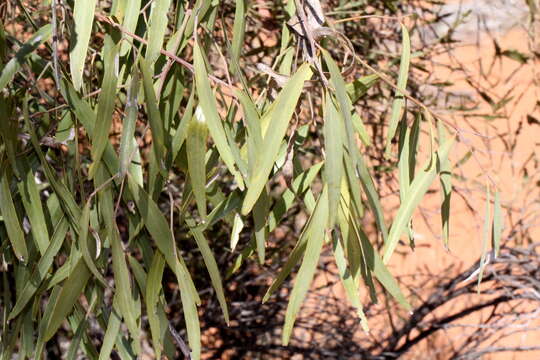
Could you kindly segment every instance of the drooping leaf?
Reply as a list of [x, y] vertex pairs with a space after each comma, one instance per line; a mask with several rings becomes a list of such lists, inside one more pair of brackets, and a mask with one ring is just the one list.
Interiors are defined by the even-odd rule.
[[405, 97], [402, 91], [406, 89], [409, 74], [409, 70], [411, 53], [411, 47], [409, 35], [407, 28], [402, 24], [402, 48], [399, 73], [397, 83], [397, 88], [394, 101], [392, 105], [392, 109], [390, 121], [388, 129], [386, 144], [385, 155], [390, 156], [391, 142], [393, 139], [397, 129], [399, 121], [402, 117], [402, 113], [405, 102]]
[[312, 75], [309, 65], [303, 64], [298, 70], [290, 79], [275, 101], [275, 105], [270, 117], [270, 122], [268, 127], [273, 130], [266, 133], [263, 139], [263, 145], [264, 152], [257, 159], [257, 164], [253, 169], [253, 175], [249, 181], [249, 186], [242, 207], [242, 214], [246, 214], [250, 212], [262, 192], [278, 155], [280, 146], [288, 127], [290, 119], [295, 109], [303, 88], [304, 82], [310, 79]]
[[72, 39], [69, 64], [74, 88], [78, 91], [81, 89], [86, 55], [88, 50], [90, 38], [92, 30], [95, 9], [97, 1], [95, 0], [77, 0], [74, 2], [73, 19], [75, 27], [75, 32]]
[[305, 253], [292, 290], [290, 296], [285, 317], [285, 323], [283, 328], [282, 339], [283, 345], [287, 345], [289, 341], [296, 317], [298, 313], [311, 284], [317, 265], [326, 234], [326, 226], [328, 222], [328, 190], [325, 188], [320, 196], [313, 214], [313, 219], [309, 224], [309, 228], [307, 231], [309, 234]]

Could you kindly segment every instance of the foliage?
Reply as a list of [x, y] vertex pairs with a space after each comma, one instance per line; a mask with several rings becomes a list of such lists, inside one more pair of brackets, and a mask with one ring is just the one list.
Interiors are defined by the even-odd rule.
[[[272, 19], [280, 30], [277, 44], [255, 46], [251, 43], [258, 18], [253, 14], [261, 3], [204, 1], [52, 1], [49, 7], [39, 2], [8, 2], [0, 42], [4, 63], [0, 75], [1, 98], [0, 197], [2, 252], [2, 360], [17, 351], [20, 357], [42, 357], [47, 343], [69, 330], [68, 358], [75, 358], [80, 348], [89, 359], [108, 359], [114, 349], [123, 360], [141, 355], [143, 332], [149, 334], [156, 357], [175, 358], [175, 342], [185, 353], [187, 348], [167, 314], [172, 276], [180, 301], [191, 359], [201, 358], [200, 304], [215, 295], [222, 310], [222, 324], [231, 322], [224, 278], [242, 271], [255, 256], [260, 263], [282, 265], [262, 300], [267, 302], [293, 272], [297, 276], [289, 295], [281, 341], [286, 345], [315, 273], [323, 247], [330, 245], [347, 295], [367, 331], [360, 291], [376, 294], [374, 279], [405, 309], [412, 308], [386, 266], [404, 234], [415, 245], [411, 220], [413, 213], [438, 176], [444, 189], [443, 210], [444, 234], [448, 232], [451, 167], [448, 157], [455, 139], [444, 120], [415, 98], [415, 89], [407, 91], [412, 57], [409, 31], [394, 18], [394, 25], [401, 28], [401, 50], [385, 72], [377, 70], [378, 54], [366, 52], [370, 45], [353, 43], [346, 35], [347, 22], [325, 22], [318, 1], [292, 1], [271, 3], [280, 16]], [[381, 166], [372, 166], [370, 155], [382, 147], [386, 157], [379, 160], [398, 170], [401, 204], [392, 220], [383, 210], [376, 179], [381, 176]], [[309, 215], [294, 245], [276, 249], [269, 235], [297, 208]], [[359, 107], [369, 98], [393, 103], [386, 137], [363, 121]], [[395, 1], [380, 1], [372, 15], [396, 16], [403, 5]], [[356, 7], [365, 12], [366, 4], [325, 4], [342, 19]], [[432, 145], [425, 159], [419, 162], [418, 138], [423, 131]], [[32, 36], [23, 41], [6, 26], [19, 22]], [[493, 241], [498, 249], [501, 212], [495, 208]], [[378, 232], [367, 234], [362, 222], [372, 216]], [[213, 293], [197, 291], [207, 275], [211, 282]], [[220, 267], [222, 257], [232, 258], [229, 269]], [[92, 331], [103, 335], [98, 342]], [[69, 54], [61, 50], [69, 42]], [[278, 257], [288, 252], [286, 262]], [[228, 245], [218, 239], [226, 235]], [[360, 69], [370, 72], [360, 77]]]

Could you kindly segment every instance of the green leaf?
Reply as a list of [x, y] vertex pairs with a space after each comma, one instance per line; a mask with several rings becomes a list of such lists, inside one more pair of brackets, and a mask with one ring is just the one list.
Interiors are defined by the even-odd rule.
[[131, 82], [127, 98], [125, 111], [126, 115], [123, 122], [119, 153], [119, 167], [118, 171], [123, 178], [127, 173], [136, 151], [136, 141], [134, 140], [136, 123], [138, 112], [138, 100], [137, 98], [140, 84], [138, 71], [136, 69], [133, 73]]
[[14, 56], [2, 69], [0, 73], [0, 90], [2, 90], [12, 81], [16, 74], [21, 68], [29, 54], [33, 52], [42, 44], [48, 40], [52, 34], [52, 27], [50, 23], [41, 28], [25, 43], [21, 47]]
[[105, 38], [105, 43], [103, 51], [104, 63], [104, 74], [101, 86], [101, 91], [98, 102], [97, 112], [92, 140], [91, 154], [93, 162], [89, 170], [89, 177], [93, 178], [97, 167], [99, 166], [103, 153], [109, 143], [109, 134], [112, 122], [112, 118], [115, 106], [117, 78], [117, 66], [116, 62], [118, 59], [118, 46], [114, 44], [112, 39], [108, 34]]
[[160, 358], [162, 347], [162, 340], [161, 333], [166, 329], [161, 329], [157, 311], [157, 306], [159, 299], [159, 294], [162, 287], [162, 280], [165, 264], [165, 260], [160, 252], [155, 252], [148, 275], [145, 293], [146, 295], [146, 304], [149, 324], [150, 324], [151, 333], [154, 349], [156, 352], [156, 358]]
[[156, 61], [160, 54], [168, 24], [168, 18], [167, 14], [171, 4], [171, 0], [155, 0], [152, 5], [151, 10], [148, 28], [148, 43], [145, 57], [150, 64], [152, 64]]
[[328, 97], [326, 103], [326, 112], [324, 118], [324, 125], [323, 130], [325, 149], [325, 177], [328, 188], [329, 212], [329, 228], [333, 227], [336, 220], [338, 207], [340, 201], [341, 189], [341, 181], [343, 173], [343, 157], [344, 135], [343, 120], [336, 108], [331, 97]]
[[397, 130], [399, 120], [402, 118], [402, 113], [405, 102], [405, 97], [403, 93], [407, 85], [411, 53], [411, 47], [409, 35], [407, 28], [402, 24], [401, 26], [402, 30], [402, 51], [401, 55], [400, 66], [397, 83], [397, 87], [394, 101], [392, 105], [392, 109], [390, 121], [388, 129], [385, 153], [386, 157], [390, 155], [391, 142]]
[[143, 84], [145, 96], [145, 102], [147, 109], [150, 126], [152, 133], [153, 149], [156, 158], [159, 163], [159, 168], [164, 170], [164, 165], [166, 150], [169, 144], [167, 140], [163, 121], [159, 110], [158, 103], [154, 89], [152, 78], [151, 66], [146, 60], [141, 59], [139, 63], [143, 77]]
[[3, 170], [0, 174], [0, 211], [7, 231], [8, 237], [12, 247], [11, 247], [17, 259], [23, 263], [28, 262], [28, 251], [26, 243], [25, 236], [18, 218], [11, 194], [10, 183], [10, 177], [5, 166]]
[[309, 234], [305, 254], [292, 290], [287, 308], [282, 336], [282, 343], [286, 346], [289, 341], [296, 317], [300, 309], [302, 303], [308, 291], [316, 269], [326, 233], [325, 229], [328, 222], [328, 190], [325, 188], [320, 196], [313, 214], [313, 219], [309, 224], [309, 228], [307, 231]]
[[121, 320], [121, 316], [116, 312], [113, 305], [108, 319], [107, 326], [103, 339], [101, 349], [99, 355], [99, 360], [107, 360], [111, 358], [110, 356], [118, 335], [120, 331]]
[[56, 226], [49, 245], [45, 253], [39, 260], [29, 279], [25, 284], [23, 288], [18, 295], [16, 303], [9, 315], [10, 320], [15, 318], [26, 306], [32, 298], [46, 277], [51, 266], [56, 256], [62, 245], [68, 230], [68, 222], [66, 218], [62, 217]]
[[72, 269], [68, 277], [62, 286], [60, 292], [56, 301], [48, 305], [47, 307], [52, 306], [50, 318], [45, 324], [45, 330], [43, 334], [43, 340], [47, 341], [54, 336], [61, 324], [72, 311], [75, 304], [85, 287], [89, 279], [91, 274], [86, 265], [83, 259], [79, 259]]
[[37, 184], [36, 183], [35, 175], [26, 162], [21, 161], [20, 163], [22, 168], [18, 171], [22, 176], [23, 181], [17, 183], [25, 211], [31, 225], [31, 230], [32, 236], [41, 255], [45, 254], [46, 250], [49, 245], [49, 235], [46, 223], [45, 216]]
[[80, 233], [79, 237], [80, 249], [82, 253], [84, 261], [85, 261], [88, 268], [100, 283], [101, 282], [104, 287], [108, 287], [107, 282], [103, 276], [99, 271], [96, 266], [94, 262], [94, 258], [97, 250], [96, 249], [95, 242], [91, 249], [88, 239], [88, 234], [90, 219], [90, 201], [88, 201], [83, 209], [80, 221]]
[[232, 63], [237, 65], [232, 67], [236, 73], [239, 68], [239, 61], [242, 49], [244, 42], [245, 29], [246, 17], [246, 0], [235, 0], [235, 12], [233, 28], [233, 32], [231, 52]]
[[78, 91], [81, 89], [85, 60], [88, 49], [90, 37], [92, 29], [96, 4], [97, 0], [76, 0], [74, 6], [73, 12], [74, 34], [72, 39], [69, 64], [74, 88]]
[[227, 305], [225, 298], [222, 282], [217, 263], [213, 254], [209, 246], [208, 241], [200, 228], [195, 226], [195, 222], [190, 219], [186, 219], [186, 224], [190, 227], [190, 231], [196, 242], [198, 247], [201, 252], [207, 270], [210, 276], [213, 287], [223, 312], [226, 323], [229, 324], [229, 317]]
[[186, 145], [189, 174], [199, 214], [202, 219], [206, 219], [207, 214], [206, 203], [206, 163], [205, 159], [206, 155], [206, 143], [208, 131], [207, 129], [205, 117], [199, 107], [189, 124]]
[[358, 164], [357, 146], [354, 137], [354, 132], [351, 115], [351, 111], [352, 105], [349, 97], [347, 94], [345, 82], [337, 65], [328, 52], [323, 50], [323, 55], [331, 75], [331, 82], [335, 89], [335, 94], [339, 104], [340, 112], [343, 117], [347, 139], [347, 143], [349, 150], [353, 168], [355, 168]]
[[[411, 184], [408, 192], [397, 213], [388, 236], [388, 241], [385, 247], [384, 260], [385, 265], [389, 261], [393, 253], [403, 232], [405, 231], [414, 211], [431, 185], [437, 173], [435, 163], [431, 157], [421, 173], [417, 175]], [[437, 153], [438, 162], [443, 162], [447, 159], [449, 151], [455, 140], [449, 139], [441, 146]]]
[[[141, 7], [141, 0], [128, 0], [126, 6], [122, 26], [127, 32], [131, 33], [135, 33], [137, 25]], [[131, 41], [133, 40], [127, 35], [123, 34], [123, 40], [121, 44], [120, 52], [120, 56], [125, 56], [129, 50], [132, 46]]]
[[265, 188], [261, 193], [258, 199], [253, 208], [253, 212], [254, 227], [257, 251], [258, 256], [260, 264], [264, 264], [265, 258], [265, 252], [266, 244], [268, 236], [268, 232], [267, 221], [269, 212], [270, 204], [270, 200], [267, 193]]
[[159, 249], [164, 256], [167, 263], [177, 277], [181, 291], [181, 298], [187, 330], [189, 342], [192, 349], [192, 357], [199, 360], [201, 351], [200, 338], [200, 329], [196, 305], [200, 301], [196, 290], [190, 275], [181, 257], [178, 256], [176, 247], [174, 243], [174, 237], [164, 216], [160, 211], [158, 206], [144, 190], [132, 179], [128, 175], [128, 183], [135, 203], [145, 225]]
[[342, 244], [335, 230], [333, 233], [333, 242], [334, 256], [341, 281], [345, 289], [347, 298], [356, 309], [361, 322], [362, 329], [366, 332], [369, 332], [368, 322], [363, 310], [363, 307], [361, 301], [357, 284], [349, 271], [347, 264]]
[[194, 47], [194, 62], [196, 86], [199, 103], [205, 118], [210, 134], [213, 139], [221, 157], [229, 170], [234, 177], [240, 189], [244, 189], [244, 183], [241, 174], [235, 167], [234, 159], [231, 148], [232, 144], [228, 143], [224, 128], [220, 117], [217, 108], [216, 100], [209, 83], [207, 71], [202, 52], [197, 41]]
[[280, 146], [288, 128], [289, 122], [294, 111], [299, 98], [302, 92], [304, 82], [311, 78], [312, 72], [308, 64], [303, 64], [288, 82], [274, 103], [275, 105], [270, 116], [269, 131], [265, 134], [262, 147], [264, 150], [257, 159], [257, 164], [253, 169], [253, 176], [250, 178], [249, 185], [242, 207], [242, 214], [245, 215], [250, 212], [265, 186], [271, 171], [279, 153]]
[[[441, 215], [442, 231], [442, 235], [445, 246], [448, 247], [450, 232], [450, 212], [452, 189], [452, 170], [450, 162], [447, 158], [443, 163], [439, 159], [437, 166], [439, 167], [438, 171], [439, 173], [442, 192]], [[447, 135], [443, 124], [440, 120], [438, 123], [439, 144], [446, 142]]]

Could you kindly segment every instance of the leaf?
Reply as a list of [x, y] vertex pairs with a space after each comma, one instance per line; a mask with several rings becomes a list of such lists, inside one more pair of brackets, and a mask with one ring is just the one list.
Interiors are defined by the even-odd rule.
[[[442, 231], [443, 240], [446, 247], [448, 247], [450, 232], [450, 211], [452, 190], [452, 186], [451, 182], [452, 178], [452, 170], [450, 162], [447, 158], [443, 163], [438, 158], [438, 171], [440, 175], [440, 180], [442, 191], [441, 215]], [[446, 140], [447, 136], [443, 123], [439, 120], [438, 124], [439, 144], [443, 144]]]
[[92, 29], [96, 4], [96, 0], [76, 0], [74, 3], [73, 13], [74, 33], [72, 39], [69, 64], [74, 88], [78, 91], [81, 89], [85, 60], [88, 49], [90, 37]]
[[246, 0], [235, 0], [235, 14], [234, 18], [232, 43], [231, 52], [231, 59], [233, 64], [237, 64], [233, 68], [235, 73], [240, 70], [239, 61], [244, 42], [245, 29], [246, 17]]
[[46, 250], [49, 245], [49, 235], [47, 225], [38, 187], [36, 183], [35, 175], [26, 162], [20, 161], [21, 167], [19, 171], [24, 180], [17, 183], [18, 188], [26, 214], [31, 225], [31, 230], [32, 236], [41, 255], [45, 254]]
[[11, 247], [17, 259], [23, 263], [28, 262], [28, 251], [26, 243], [25, 236], [18, 218], [11, 194], [10, 181], [11, 176], [8, 175], [5, 165], [3, 170], [0, 174], [0, 210], [7, 232], [8, 238], [11, 244]]
[[109, 133], [111, 128], [116, 96], [117, 75], [118, 46], [114, 44], [112, 39], [108, 34], [105, 38], [105, 43], [103, 51], [104, 63], [104, 73], [98, 103], [95, 124], [92, 139], [91, 154], [93, 162], [89, 170], [89, 177], [93, 178], [97, 167], [99, 166], [103, 153], [109, 143]]
[[138, 72], [135, 70], [133, 74], [127, 97], [125, 113], [126, 113], [123, 123], [119, 152], [119, 172], [121, 177], [125, 176], [133, 159], [136, 149], [134, 140], [136, 123], [138, 112], [138, 102], [137, 98], [140, 84]]
[[47, 24], [39, 29], [28, 41], [24, 43], [14, 56], [2, 69], [0, 73], [0, 90], [2, 90], [12, 81], [16, 74], [21, 68], [29, 54], [35, 51], [40, 45], [49, 40], [52, 34], [52, 28], [51, 24]]
[[368, 267], [373, 273], [377, 279], [388, 292], [401, 306], [407, 310], [411, 311], [411, 305], [410, 305], [401, 291], [397, 282], [393, 277], [389, 270], [386, 267], [383, 261], [370, 242], [367, 236], [362, 229], [357, 227], [355, 222], [351, 220], [352, 228], [354, 229], [354, 233], [360, 243], [362, 250], [362, 257]]
[[334, 257], [339, 271], [339, 275], [346, 292], [347, 297], [351, 303], [357, 310], [357, 314], [359, 317], [362, 328], [365, 332], [369, 331], [368, 321], [364, 313], [363, 308], [359, 294], [359, 290], [355, 281], [347, 268], [347, 262], [342, 245], [335, 230], [333, 233], [333, 241]]
[[161, 334], [164, 329], [161, 329], [159, 319], [157, 315], [157, 306], [159, 299], [159, 294], [162, 287], [162, 280], [165, 263], [165, 259], [160, 252], [155, 252], [152, 261], [148, 275], [145, 293], [146, 295], [146, 304], [152, 339], [157, 358], [159, 359], [162, 349], [162, 343]]
[[99, 360], [107, 360], [111, 358], [111, 353], [120, 331], [121, 319], [120, 315], [116, 312], [113, 304], [107, 323], [107, 327], [103, 339], [101, 349], [99, 355]]
[[386, 147], [385, 152], [385, 156], [389, 156], [391, 149], [391, 142], [397, 130], [399, 120], [402, 118], [402, 113], [405, 102], [405, 98], [403, 92], [406, 88], [407, 84], [410, 63], [411, 49], [409, 34], [407, 29], [403, 24], [401, 25], [402, 31], [402, 49], [399, 73], [397, 83], [397, 87], [394, 101], [392, 105], [392, 109], [390, 121], [388, 129]]
[[166, 31], [167, 30], [168, 18], [167, 14], [171, 4], [171, 0], [155, 0], [152, 5], [151, 10], [148, 28], [148, 43], [146, 53], [146, 58], [149, 64], [153, 64], [157, 59], [159, 57]]
[[147, 109], [150, 126], [152, 133], [153, 150], [156, 158], [159, 163], [159, 168], [164, 171], [164, 165], [166, 150], [169, 144], [164, 128], [164, 124], [159, 110], [158, 103], [154, 89], [152, 78], [151, 66], [146, 60], [141, 59], [139, 63], [143, 77], [143, 84], [145, 96], [145, 102]]
[[109, 232], [109, 240], [111, 244], [112, 254], [112, 261], [115, 283], [115, 294], [118, 298], [118, 307], [134, 340], [133, 342], [135, 353], [138, 354], [141, 352], [139, 336], [140, 338], [140, 330], [136, 320], [137, 318], [134, 310], [135, 308], [135, 302], [132, 296], [132, 292], [131, 281], [119, 233], [115, 225]]
[[365, 95], [370, 88], [378, 81], [380, 75], [374, 74], [369, 75], [365, 76], [346, 84], [346, 90], [353, 104], [357, 101], [364, 95]]
[[88, 201], [83, 209], [80, 221], [80, 232], [79, 237], [80, 249], [82, 253], [83, 258], [88, 268], [91, 272], [96, 278], [104, 287], [108, 287], [108, 283], [103, 276], [99, 271], [94, 263], [94, 259], [96, 252], [95, 244], [91, 250], [88, 239], [88, 234], [90, 219], [90, 201]]
[[[141, 0], [128, 0], [126, 5], [125, 12], [122, 25], [126, 32], [135, 33], [138, 21], [140, 11], [141, 7]], [[127, 34], [123, 34], [124, 39], [121, 44], [120, 52], [120, 56], [125, 56], [131, 47], [131, 39]]]
[[338, 206], [340, 201], [341, 189], [341, 181], [343, 173], [343, 144], [344, 137], [343, 120], [333, 103], [333, 99], [328, 97], [326, 103], [326, 112], [324, 118], [324, 125], [323, 130], [325, 149], [325, 177], [328, 190], [329, 212], [329, 220], [328, 227], [332, 228], [335, 223], [338, 211]]
[[[398, 243], [400, 237], [410, 220], [414, 211], [431, 185], [437, 173], [435, 164], [430, 158], [422, 173], [418, 174], [410, 185], [410, 188], [396, 215], [388, 236], [388, 241], [385, 247], [385, 251], [383, 259], [384, 263], [387, 264], [394, 250]], [[437, 153], [438, 161], [442, 162], [446, 161], [450, 149], [454, 141], [453, 139], [448, 139], [440, 148]]]
[[190, 275], [181, 257], [178, 256], [176, 248], [174, 244], [174, 238], [169, 228], [169, 225], [157, 205], [145, 191], [132, 179], [128, 175], [128, 183], [135, 203], [145, 225], [159, 249], [164, 256], [168, 265], [176, 275], [181, 291], [181, 298], [188, 335], [189, 342], [192, 349], [192, 357], [199, 360], [201, 351], [200, 338], [200, 329], [196, 305], [200, 301], [196, 290]]
[[273, 130], [266, 133], [263, 140], [263, 145], [264, 152], [258, 157], [257, 164], [253, 170], [253, 176], [250, 177], [249, 186], [242, 207], [242, 214], [245, 215], [251, 211], [264, 188], [279, 152], [280, 145], [286, 133], [290, 120], [302, 91], [304, 82], [310, 79], [312, 74], [308, 64], [303, 64], [288, 82], [274, 103], [275, 107], [271, 114], [270, 121], [268, 128]]
[[253, 212], [254, 227], [256, 243], [257, 252], [259, 261], [260, 264], [264, 264], [265, 258], [265, 252], [266, 244], [268, 236], [268, 231], [267, 222], [270, 205], [270, 200], [267, 193], [267, 191], [265, 188], [261, 193], [259, 198], [255, 204], [253, 208]]
[[500, 247], [500, 242], [503, 228], [504, 224], [504, 218], [502, 214], [500, 199], [500, 194], [497, 190], [495, 193], [494, 202], [493, 226], [492, 233], [492, 240], [494, 251], [494, 255], [497, 256], [499, 255]]
[[234, 251], [239, 240], [239, 237], [244, 225], [242, 218], [239, 214], [235, 214], [234, 219], [233, 226], [231, 232], [231, 237], [230, 246], [232, 251]]
[[221, 157], [237, 183], [239, 188], [243, 191], [244, 183], [240, 173], [235, 167], [234, 158], [224, 130], [217, 108], [216, 100], [210, 86], [202, 52], [197, 41], [196, 41], [194, 48], [194, 62], [196, 86], [199, 103], [205, 118], [210, 134], [213, 139]]
[[309, 224], [309, 239], [307, 242], [305, 254], [292, 290], [287, 308], [282, 336], [282, 343], [286, 346], [288, 344], [294, 323], [303, 301], [308, 291], [316, 269], [326, 233], [325, 228], [328, 222], [328, 192], [325, 186], [320, 196], [313, 214], [313, 220]]
[[210, 276], [213, 288], [215, 289], [217, 297], [223, 312], [226, 323], [229, 324], [229, 315], [220, 274], [216, 260], [209, 246], [208, 241], [200, 228], [195, 226], [195, 222], [190, 219], [186, 219], [186, 224], [190, 227], [190, 231], [196, 242], [198, 247], [201, 252], [207, 270]]
[[208, 132], [204, 115], [199, 107], [196, 109], [195, 115], [190, 122], [188, 128], [186, 142], [186, 146], [188, 162], [188, 171], [199, 214], [202, 219], [206, 219], [207, 214], [206, 203], [206, 144], [207, 136]]
[[46, 277], [49, 270], [56, 256], [62, 245], [68, 230], [68, 222], [66, 218], [62, 217], [56, 226], [49, 245], [45, 253], [39, 260], [29, 279], [25, 284], [23, 288], [18, 295], [16, 303], [9, 315], [10, 320], [14, 318], [21, 313], [32, 298]]
[[358, 163], [357, 146], [354, 136], [354, 132], [351, 115], [351, 111], [352, 105], [347, 94], [345, 82], [337, 65], [329, 53], [325, 49], [322, 52], [331, 75], [331, 82], [335, 89], [335, 94], [339, 104], [340, 112], [342, 115], [344, 120], [345, 130], [347, 138], [347, 143], [349, 150], [353, 168], [356, 168]]
[[42, 340], [47, 341], [52, 338], [64, 320], [72, 311], [75, 304], [78, 299], [91, 275], [83, 259], [79, 259], [72, 269], [68, 277], [62, 286], [57, 300], [51, 304], [52, 308], [50, 319], [45, 324], [45, 329]]

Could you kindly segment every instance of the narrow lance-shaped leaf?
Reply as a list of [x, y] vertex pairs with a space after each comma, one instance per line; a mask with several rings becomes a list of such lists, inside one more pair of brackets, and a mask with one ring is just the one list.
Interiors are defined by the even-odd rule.
[[167, 28], [168, 20], [167, 14], [171, 4], [171, 0], [155, 0], [152, 5], [148, 28], [148, 43], [146, 53], [146, 58], [151, 65], [158, 59], [165, 35]]
[[136, 205], [145, 225], [159, 249], [164, 256], [168, 265], [174, 272], [178, 280], [181, 291], [181, 298], [187, 330], [189, 342], [192, 350], [192, 358], [199, 360], [201, 348], [200, 341], [200, 329], [196, 305], [200, 300], [190, 275], [182, 258], [178, 256], [174, 243], [174, 238], [169, 228], [169, 225], [157, 205], [145, 191], [134, 181], [128, 175], [128, 183]]
[[157, 306], [159, 299], [159, 293], [162, 287], [161, 286], [165, 262], [164, 258], [160, 252], [155, 252], [149, 272], [145, 291], [146, 295], [145, 297], [148, 317], [154, 349], [156, 352], [156, 358], [159, 358], [162, 350], [162, 341], [161, 334], [163, 329], [160, 328], [160, 324], [157, 313]]
[[[403, 232], [405, 231], [414, 211], [431, 185], [437, 173], [433, 154], [425, 166], [421, 173], [417, 175], [411, 185], [406, 198], [400, 206], [393, 223], [388, 237], [388, 241], [385, 247], [385, 251], [383, 259], [385, 264], [389, 261], [394, 251]], [[437, 153], [438, 161], [446, 161], [449, 151], [454, 142], [453, 138], [446, 141], [439, 149]]]
[[196, 86], [200, 106], [203, 112], [211, 136], [218, 150], [221, 157], [229, 170], [234, 177], [240, 189], [244, 189], [244, 183], [240, 172], [236, 169], [233, 155], [224, 130], [217, 108], [216, 100], [209, 83], [207, 71], [202, 52], [198, 43], [199, 42], [195, 42], [194, 51], [194, 62]]
[[405, 104], [405, 97], [403, 93], [407, 85], [410, 62], [411, 51], [411, 47], [409, 35], [407, 28], [402, 24], [402, 49], [400, 65], [397, 84], [398, 89], [396, 91], [395, 99], [393, 103], [390, 121], [387, 135], [387, 139], [385, 153], [386, 157], [390, 155], [391, 142], [394, 136], [398, 126], [398, 123], [402, 115], [403, 108]]
[[231, 54], [234, 72], [235, 73], [240, 70], [239, 61], [242, 49], [244, 42], [245, 29], [246, 15], [246, 0], [235, 0], [235, 12], [233, 28], [233, 33], [231, 50]]
[[21, 170], [19, 171], [23, 178], [23, 180], [17, 184], [22, 201], [31, 226], [31, 230], [32, 236], [41, 255], [44, 255], [49, 245], [49, 235], [46, 223], [45, 216], [35, 176], [28, 164], [24, 163]]
[[317, 205], [313, 213], [313, 221], [310, 222], [308, 231], [309, 235], [307, 243], [306, 251], [292, 290], [287, 308], [282, 336], [282, 342], [284, 346], [288, 344], [295, 320], [304, 299], [308, 291], [316, 269], [326, 233], [325, 229], [328, 222], [328, 192], [325, 186], [319, 198]]
[[120, 144], [119, 157], [119, 172], [122, 177], [125, 176], [128, 170], [136, 149], [134, 140], [135, 128], [138, 112], [138, 102], [137, 97], [140, 83], [138, 71], [135, 70], [133, 74], [126, 102], [126, 115], [124, 119]]
[[[136, 28], [138, 20], [140, 14], [141, 4], [141, 0], [128, 0], [126, 6], [122, 26], [126, 31], [131, 33], [135, 33]], [[126, 54], [132, 46], [131, 41], [133, 40], [127, 36], [128, 35], [123, 34], [125, 40], [121, 43], [120, 54], [122, 56], [126, 55]]]
[[143, 59], [139, 62], [143, 78], [143, 84], [145, 96], [145, 103], [147, 108], [152, 136], [153, 148], [156, 158], [159, 163], [160, 169], [162, 169], [164, 165], [166, 150], [168, 143], [164, 128], [164, 124], [159, 110], [158, 103], [154, 89], [152, 77], [151, 67], [147, 61]]
[[43, 341], [48, 341], [56, 332], [65, 318], [72, 312], [75, 303], [81, 294], [89, 279], [91, 274], [86, 265], [83, 259], [79, 259], [61, 288], [57, 301], [51, 304], [52, 308], [50, 319], [45, 325], [45, 329], [43, 336]]
[[10, 185], [10, 177], [4, 166], [4, 170], [0, 174], [0, 210], [7, 232], [9, 241], [10, 241], [13, 251], [18, 260], [24, 263], [28, 260], [28, 250], [26, 245], [25, 236], [18, 218], [11, 194]]
[[189, 175], [199, 214], [202, 219], [206, 219], [207, 214], [206, 203], [206, 168], [205, 163], [207, 134], [208, 134], [205, 117], [200, 108], [197, 108], [195, 114], [192, 118], [188, 127], [188, 135], [186, 139], [186, 146], [188, 162]]
[[304, 82], [311, 78], [312, 72], [308, 64], [304, 64], [298, 70], [290, 79], [275, 101], [268, 128], [272, 131], [267, 131], [263, 140], [263, 152], [257, 159], [257, 164], [253, 169], [253, 175], [249, 182], [249, 187], [242, 206], [242, 214], [246, 214], [250, 212], [263, 190], [278, 155], [281, 143], [286, 133], [290, 120], [302, 91]]
[[226, 323], [229, 324], [229, 315], [221, 278], [216, 260], [209, 246], [208, 241], [200, 228], [196, 227], [194, 221], [191, 219], [186, 219], [186, 224], [190, 227], [190, 231], [193, 236], [202, 255], [207, 270], [209, 274], [219, 303], [222, 309]]
[[231, 237], [230, 246], [232, 251], [234, 251], [239, 240], [240, 236], [240, 234], [244, 226], [244, 224], [241, 216], [237, 213], [234, 217], [233, 226], [231, 232]]
[[[441, 195], [442, 195], [441, 212], [442, 233], [443, 241], [446, 247], [448, 247], [450, 232], [450, 212], [452, 189], [452, 170], [450, 162], [447, 158], [444, 162], [438, 162], [438, 171], [440, 175], [440, 181], [442, 190]], [[439, 144], [443, 144], [446, 140], [447, 136], [446, 131], [442, 122], [438, 121]]]
[[68, 230], [68, 222], [66, 218], [62, 217], [56, 226], [49, 245], [44, 255], [39, 260], [36, 267], [30, 277], [30, 281], [26, 282], [23, 289], [18, 295], [16, 303], [9, 316], [10, 320], [15, 318], [26, 306], [32, 298], [37, 290], [41, 285], [46, 276], [49, 269], [62, 245]]
[[354, 130], [352, 122], [351, 111], [352, 105], [346, 90], [346, 84], [337, 65], [331, 56], [327, 51], [323, 50], [323, 55], [326, 63], [331, 74], [331, 81], [337, 94], [335, 94], [339, 104], [340, 112], [343, 117], [347, 139], [347, 142], [353, 167], [356, 168], [358, 161], [357, 149], [357, 145], [354, 136]]
[[104, 72], [101, 89], [99, 97], [95, 125], [92, 140], [91, 154], [93, 162], [89, 170], [89, 175], [92, 179], [98, 166], [99, 166], [102, 156], [109, 142], [109, 134], [111, 126], [116, 96], [117, 75], [118, 46], [114, 44], [113, 40], [110, 36], [106, 35], [103, 51], [104, 65]]
[[74, 43], [71, 44], [70, 59], [69, 64], [74, 88], [78, 91], [81, 89], [85, 60], [88, 49], [93, 23], [96, 4], [97, 0], [76, 0], [74, 5], [73, 14], [73, 20], [75, 27], [75, 32], [72, 38]]
[[325, 177], [328, 188], [329, 212], [329, 228], [332, 228], [336, 220], [338, 207], [340, 201], [341, 187], [341, 182], [343, 171], [343, 148], [344, 144], [343, 139], [344, 135], [343, 120], [336, 108], [331, 97], [328, 97], [326, 101], [326, 111], [324, 119], [324, 126], [323, 130], [325, 147]]
[[88, 268], [91, 272], [96, 278], [105, 288], [109, 285], [103, 276], [99, 271], [96, 266], [94, 262], [94, 258], [96, 251], [95, 245], [91, 248], [88, 237], [90, 222], [90, 201], [87, 202], [82, 212], [80, 222], [80, 233], [79, 237], [80, 247], [84, 259]]
[[16, 74], [21, 68], [28, 55], [34, 51], [42, 44], [50, 38], [52, 34], [52, 27], [50, 23], [41, 28], [25, 43], [21, 47], [14, 56], [2, 69], [0, 73], [0, 90], [2, 90], [12, 81]]
[[362, 328], [365, 332], [369, 332], [368, 322], [363, 309], [357, 284], [355, 280], [351, 275], [347, 266], [347, 262], [342, 245], [336, 231], [333, 231], [333, 242], [334, 256], [339, 273], [339, 275], [345, 289], [347, 297], [351, 303], [356, 308], [361, 324]]
[[268, 233], [267, 221], [269, 213], [270, 201], [266, 189], [263, 189], [258, 200], [253, 208], [254, 232], [255, 230], [254, 237], [255, 236], [258, 258], [260, 263], [263, 264], [265, 260], [265, 252], [266, 244]]

